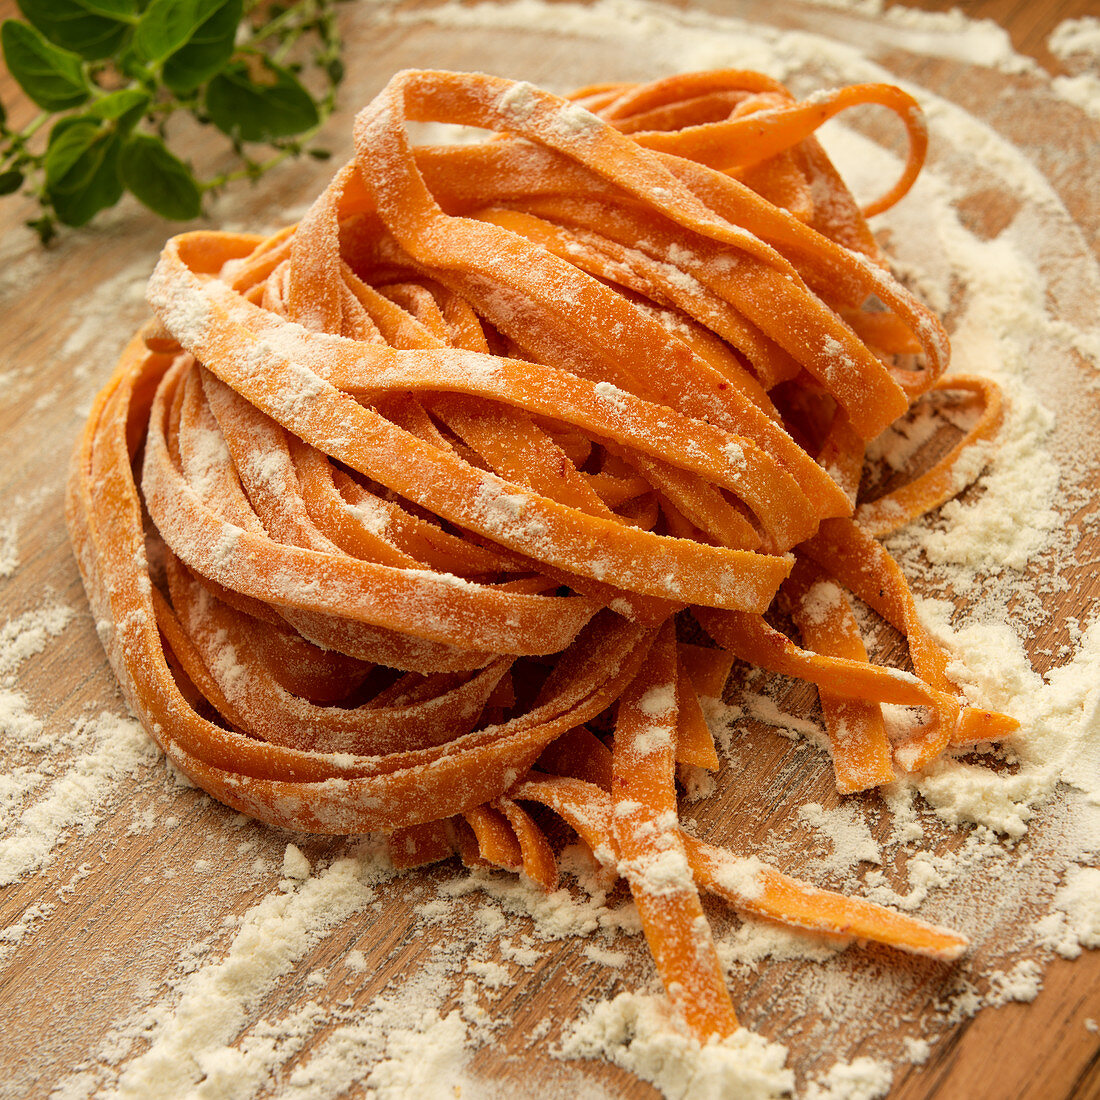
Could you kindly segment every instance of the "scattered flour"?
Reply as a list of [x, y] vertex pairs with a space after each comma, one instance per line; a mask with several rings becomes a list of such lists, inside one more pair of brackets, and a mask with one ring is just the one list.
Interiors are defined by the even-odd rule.
[[774, 728], [784, 736], [795, 739], [801, 736], [821, 747], [826, 747], [829, 741], [823, 727], [813, 720], [782, 711], [773, 699], [766, 695], [743, 690], [740, 699], [745, 715]]
[[848, 1063], [838, 1062], [821, 1078], [811, 1083], [805, 1094], [805, 1100], [877, 1100], [888, 1093], [892, 1084], [893, 1074], [891, 1067], [865, 1056]]
[[588, 943], [584, 949], [584, 956], [596, 964], [618, 970], [622, 969], [628, 961], [628, 957], [624, 952], [612, 950], [595, 943]]
[[808, 803], [799, 808], [799, 817], [820, 832], [828, 839], [832, 848], [831, 855], [811, 862], [815, 873], [833, 873], [844, 874], [863, 861], [879, 865], [882, 860], [881, 848], [874, 838], [866, 821], [854, 807], [843, 805], [827, 811], [819, 803]]
[[668, 1100], [720, 1100], [729, 1096], [744, 1100], [772, 1100], [789, 1094], [795, 1085], [792, 1072], [785, 1068], [787, 1049], [743, 1028], [721, 1041], [714, 1039], [702, 1046], [672, 1014], [667, 1000], [642, 994], [621, 993], [612, 1000], [599, 1002], [561, 1038], [560, 1053], [565, 1058], [608, 1058], [657, 1087]]
[[19, 528], [19, 517], [9, 516], [0, 521], [0, 578], [10, 578], [19, 566], [18, 536]]
[[71, 621], [75, 613], [71, 607], [59, 604], [50, 604], [25, 613], [5, 623], [0, 630], [0, 683], [9, 684], [20, 667], [27, 659], [42, 652], [50, 640], [60, 634]]
[[926, 1063], [932, 1052], [932, 1045], [926, 1039], [907, 1037], [904, 1042], [906, 1058], [911, 1064], [922, 1065]]
[[128, 1021], [111, 1040], [115, 1044], [143, 1043], [147, 1049], [128, 1061], [113, 1081], [102, 1080], [105, 1067], [71, 1078], [66, 1087], [68, 1096], [77, 1096], [82, 1087], [94, 1083], [97, 1096], [117, 1098], [181, 1097], [187, 1095], [218, 1097], [252, 1096], [272, 1071], [271, 1052], [256, 1044], [230, 1045], [247, 1025], [250, 1008], [287, 973], [328, 930], [364, 908], [374, 897], [372, 886], [393, 873], [368, 852], [340, 858], [292, 891], [270, 893], [243, 915], [224, 955], [185, 976], [169, 997], [148, 1007], [137, 1020]]
[[1073, 866], [1067, 873], [1065, 881], [1052, 900], [1052, 911], [1035, 923], [1035, 930], [1041, 943], [1067, 958], [1074, 958], [1081, 954], [1082, 948], [1100, 948], [1100, 868]]
[[287, 844], [283, 860], [283, 874], [286, 879], [302, 881], [309, 878], [311, 870], [310, 861], [295, 844]]
[[413, 1028], [389, 1032], [384, 1055], [371, 1069], [365, 1081], [367, 1087], [374, 1090], [378, 1100], [402, 1100], [407, 1097], [441, 1095], [447, 1090], [455, 1090], [454, 1095], [470, 1095], [471, 1084], [476, 1088], [476, 1083], [466, 1080], [466, 1064], [469, 1058], [468, 1034], [466, 1024], [458, 1011], [453, 1011], [443, 1018], [429, 1016]]
[[1030, 1002], [1037, 996], [1042, 986], [1041, 967], [1035, 960], [1026, 959], [1019, 962], [1007, 972], [995, 972], [990, 976], [992, 988], [985, 1000], [988, 1005], [996, 1007], [1012, 1002]]
[[716, 947], [725, 968], [745, 967], [755, 972], [764, 959], [780, 960], [807, 959], [822, 963], [846, 948], [846, 942], [789, 930], [781, 926], [745, 918], [736, 930], [716, 940]]
[[69, 766], [55, 776], [50, 776], [43, 789], [24, 807], [0, 841], [0, 886], [10, 885], [24, 876], [49, 865], [54, 851], [75, 829], [89, 836], [101, 821], [105, 804], [118, 799], [118, 781], [131, 778], [140, 766], [152, 763], [157, 757], [157, 751], [140, 724], [133, 719], [103, 712], [97, 718], [77, 720], [64, 740], [76, 752]]
[[1048, 38], [1048, 47], [1053, 55], [1060, 60], [1068, 74], [1054, 76], [1053, 87], [1056, 93], [1069, 102], [1083, 109], [1096, 119], [1100, 119], [1100, 17], [1086, 16], [1081, 18], [1064, 20]]
[[1092, 16], [1068, 19], [1058, 25], [1048, 40], [1048, 46], [1053, 54], [1064, 62], [1077, 57], [1094, 66], [1100, 66], [1100, 17]]

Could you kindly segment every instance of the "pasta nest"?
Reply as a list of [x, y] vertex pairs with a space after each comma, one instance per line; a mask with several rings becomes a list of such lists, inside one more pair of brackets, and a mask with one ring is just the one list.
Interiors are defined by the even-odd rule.
[[[947, 675], [947, 655], [920, 624], [905, 577], [876, 538], [960, 491], [968, 449], [994, 436], [1003, 414], [997, 388], [977, 378], [947, 377], [948, 341], [937, 319], [891, 275], [865, 220], [903, 197], [920, 169], [928, 141], [917, 103], [892, 85], [858, 85], [800, 99], [759, 73], [725, 71], [583, 88], [567, 98], [485, 74], [400, 72], [355, 121], [355, 151], [299, 224], [267, 237], [199, 230], [169, 240], [148, 288], [156, 319], [134, 338], [94, 408], [74, 458], [67, 509], [74, 547], [109, 659], [133, 709], [174, 764], [214, 798], [258, 819], [296, 830], [341, 834], [383, 831], [402, 867], [450, 856], [520, 870], [549, 890], [557, 881], [556, 859], [540, 822], [548, 806], [630, 884], [664, 984], [699, 1037], [730, 1032], [737, 1022], [698, 895], [701, 886], [749, 912], [814, 930], [867, 938], [948, 960], [966, 948], [963, 935], [808, 885], [682, 832], [677, 814], [676, 767], [719, 767], [699, 698], [721, 694], [736, 658], [817, 684], [841, 794], [874, 787], [927, 764], [951, 746], [1003, 737], [1015, 721], [969, 707]], [[857, 505], [866, 445], [933, 389], [960, 391], [980, 410], [972, 428], [936, 465], [885, 497]], [[813, 134], [827, 118], [858, 104], [882, 104], [903, 121], [910, 149], [901, 179], [861, 211]], [[854, 596], [907, 636], [913, 672], [870, 663], [857, 625]], [[413, 145], [409, 123], [446, 122], [485, 131], [473, 143]], [[924, 707], [926, 719], [897, 743], [886, 735], [882, 703]]]

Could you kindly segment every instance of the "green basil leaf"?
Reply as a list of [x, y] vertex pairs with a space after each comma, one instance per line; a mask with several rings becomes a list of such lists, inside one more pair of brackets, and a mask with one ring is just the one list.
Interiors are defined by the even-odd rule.
[[217, 74], [228, 62], [234, 52], [237, 30], [243, 15], [243, 0], [224, 0], [221, 6], [201, 24], [186, 44], [167, 59], [163, 69], [164, 83], [177, 94], [186, 94], [194, 90]]
[[140, 201], [159, 215], [172, 220], [187, 220], [200, 215], [202, 193], [189, 167], [173, 155], [159, 138], [146, 134], [133, 134], [122, 147], [120, 166], [122, 182]]
[[17, 170], [10, 170], [0, 174], [0, 196], [5, 196], [13, 193], [21, 187], [24, 181], [24, 177], [23, 173]]
[[142, 60], [149, 62], [163, 61], [187, 44], [200, 28], [223, 4], [226, 0], [152, 0], [142, 16], [136, 28], [133, 43], [135, 51]]
[[114, 205], [121, 196], [123, 188], [119, 172], [120, 139], [114, 130], [87, 116], [60, 120], [51, 132], [45, 157], [46, 192], [61, 222], [74, 226], [84, 225], [100, 210]]
[[285, 69], [264, 58], [254, 58], [255, 79], [244, 61], [233, 62], [208, 84], [205, 99], [206, 111], [216, 127], [232, 138], [243, 141], [266, 142], [301, 133], [316, 125], [319, 118], [314, 100], [296, 78]]
[[130, 31], [125, 17], [135, 15], [132, 4], [128, 10], [102, 12], [94, 9], [104, 4], [94, 5], [86, 0], [19, 0], [18, 7], [26, 19], [53, 44], [89, 60], [101, 59], [112, 55]]
[[35, 29], [15, 20], [6, 20], [0, 29], [0, 41], [9, 71], [29, 98], [47, 111], [62, 111], [81, 105], [91, 97], [91, 88], [84, 74], [80, 59], [72, 53], [59, 49], [52, 45]]
[[109, 120], [118, 119], [129, 112], [137, 108], [141, 108], [142, 112], [152, 99], [148, 92], [135, 88], [128, 88], [111, 93], [93, 102], [89, 109], [89, 113], [100, 119]]

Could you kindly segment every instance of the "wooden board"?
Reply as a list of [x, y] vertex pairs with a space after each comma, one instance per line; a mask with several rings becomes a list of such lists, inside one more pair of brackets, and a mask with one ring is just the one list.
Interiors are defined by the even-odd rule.
[[[245, 821], [180, 783], [152, 755], [131, 775], [111, 777], [112, 754], [97, 747], [90, 718], [123, 710], [88, 614], [62, 520], [64, 468], [88, 405], [130, 332], [148, 315], [140, 291], [167, 231], [162, 224], [127, 202], [93, 229], [67, 235], [47, 254], [31, 245], [18, 224], [28, 211], [12, 199], [2, 208], [0, 472], [0, 558], [15, 563], [0, 583], [0, 614], [5, 622], [56, 605], [73, 608], [76, 617], [0, 686], [25, 693], [30, 713], [42, 720], [52, 756], [7, 738], [1, 750], [10, 768], [37, 769], [42, 777], [32, 799], [68, 798], [84, 815], [52, 814], [57, 842], [38, 870], [0, 892], [0, 1005], [0, 1096], [47, 1096], [57, 1084], [113, 1082], [115, 1066], [142, 1051], [140, 1010], [177, 1004], [187, 975], [226, 957], [240, 917], [271, 901], [290, 840], [319, 868], [356, 849], [347, 841], [294, 836]], [[246, 1095], [291, 1095], [292, 1075], [342, 1027], [361, 1026], [376, 998], [438, 975], [454, 987], [441, 1012], [461, 1002], [464, 954], [502, 964], [512, 977], [501, 991], [474, 990], [491, 1019], [504, 1021], [474, 1058], [471, 1074], [517, 1096], [654, 1096], [654, 1090], [613, 1065], [557, 1061], [546, 1052], [585, 999], [643, 987], [652, 977], [644, 942], [623, 936], [610, 945], [627, 956], [622, 971], [591, 961], [580, 936], [546, 942], [529, 919], [480, 893], [456, 897], [459, 916], [442, 927], [416, 911], [464, 876], [454, 864], [378, 884], [372, 901], [341, 918], [256, 995], [237, 1028], [246, 1042], [259, 1042], [266, 1027], [301, 1040], [274, 1077]], [[790, 1020], [783, 987], [813, 970], [815, 962], [768, 963], [742, 977], [734, 995], [746, 1025], [791, 1045], [793, 1062], [805, 1076], [867, 1051], [897, 1061], [893, 1100], [1086, 1100], [1100, 1095], [1100, 1039], [1083, 1021], [1100, 1019], [1100, 954], [1050, 962], [1037, 1000], [984, 1011], [948, 1027], [935, 1006], [958, 989], [956, 973], [865, 948], [852, 965], [869, 990], [882, 990], [882, 975], [899, 974], [907, 990], [882, 1008], [898, 1020], [869, 1047], [852, 1029], [817, 1027], [830, 1014], [820, 1005], [813, 1020]], [[1100, 129], [1081, 112], [1053, 101], [1040, 76], [1007, 74], [931, 56], [906, 34], [850, 12], [782, 2], [714, 2], [715, 11], [781, 29], [808, 29], [836, 40], [859, 43], [890, 71], [965, 107], [1029, 156], [1056, 192], [1094, 254], [1100, 253], [1100, 192], [1094, 186]], [[443, 29], [422, 18], [386, 22], [372, 4], [344, 9], [351, 75], [325, 138], [338, 155], [349, 149], [351, 117], [397, 67], [484, 68], [559, 86], [596, 79], [644, 77], [645, 57], [624, 55], [614, 44], [500, 28]], [[835, 806], [826, 760], [808, 745], [765, 735], [732, 792], [696, 816], [747, 852], [756, 850], [808, 800]], [[292, 166], [215, 204], [210, 219], [220, 225], [263, 230], [293, 219], [322, 187], [331, 168], [311, 162]], [[1085, 531], [1066, 590], [1033, 641], [1039, 670], [1066, 638], [1071, 617], [1086, 618], [1099, 589], [1088, 563], [1100, 548], [1094, 527]], [[1042, 55], [1042, 28], [1088, 11], [1089, 3], [1015, 3], [991, 0], [970, 13], [999, 18], [1022, 46]], [[511, 964], [496, 942], [530, 935], [539, 957], [530, 969]], [[923, 1033], [938, 1039], [925, 1066], [910, 1066], [901, 1059], [902, 1039]], [[781, 702], [790, 713], [811, 713], [813, 694], [797, 687]], [[997, 197], [988, 196], [971, 217], [997, 221]], [[1095, 391], [1069, 384], [1072, 398], [1095, 406]], [[1067, 354], [1065, 371], [1086, 371]], [[211, 158], [195, 136], [196, 156]], [[362, 1079], [346, 1095], [364, 1095]]]

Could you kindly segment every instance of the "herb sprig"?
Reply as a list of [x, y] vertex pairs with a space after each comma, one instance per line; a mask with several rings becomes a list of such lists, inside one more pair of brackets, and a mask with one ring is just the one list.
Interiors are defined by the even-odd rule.
[[[0, 196], [22, 190], [39, 201], [40, 215], [26, 223], [48, 244], [60, 223], [81, 227], [128, 191], [157, 214], [176, 221], [199, 216], [204, 195], [240, 178], [255, 179], [286, 158], [304, 153], [322, 159], [329, 154], [309, 144], [334, 107], [336, 89], [344, 74], [334, 0], [299, 0], [285, 4], [260, 0], [17, 0], [26, 22], [9, 18], [0, 27], [0, 43], [9, 72], [41, 112], [20, 130], [12, 129], [0, 104]], [[221, 132], [236, 154], [235, 167], [205, 180], [170, 148], [171, 118], [180, 111]]]

